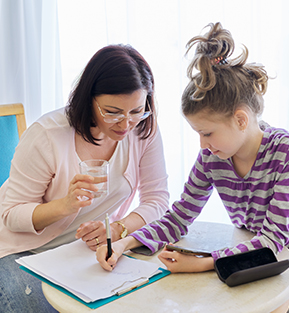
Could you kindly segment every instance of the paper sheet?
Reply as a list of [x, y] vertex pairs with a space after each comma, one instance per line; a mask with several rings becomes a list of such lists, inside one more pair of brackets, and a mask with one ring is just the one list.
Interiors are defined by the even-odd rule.
[[73, 293], [85, 302], [90, 302], [109, 297], [115, 294], [114, 290], [121, 286], [127, 287], [131, 281], [139, 280], [141, 278], [149, 278], [158, 272], [158, 264], [131, 258], [124, 256], [120, 258], [115, 269], [111, 272], [105, 271], [99, 264], [96, 259], [95, 252], [91, 251], [81, 239], [72, 243], [61, 246], [57, 248], [33, 255], [20, 258], [15, 261], [25, 267]]

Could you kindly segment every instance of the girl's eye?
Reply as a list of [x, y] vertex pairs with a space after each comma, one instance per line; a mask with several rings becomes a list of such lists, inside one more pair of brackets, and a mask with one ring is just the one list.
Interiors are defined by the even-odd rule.
[[204, 137], [210, 137], [211, 135], [211, 133], [206, 133], [208, 134], [204, 134]]

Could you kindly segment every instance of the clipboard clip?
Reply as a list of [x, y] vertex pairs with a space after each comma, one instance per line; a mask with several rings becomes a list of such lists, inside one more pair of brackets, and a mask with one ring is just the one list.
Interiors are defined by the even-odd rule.
[[[149, 279], [145, 277], [141, 277], [134, 280], [125, 282], [120, 286], [111, 290], [112, 293], [119, 296], [135, 289], [149, 282]], [[128, 286], [125, 286], [126, 285]], [[122, 288], [124, 289], [121, 289]]]

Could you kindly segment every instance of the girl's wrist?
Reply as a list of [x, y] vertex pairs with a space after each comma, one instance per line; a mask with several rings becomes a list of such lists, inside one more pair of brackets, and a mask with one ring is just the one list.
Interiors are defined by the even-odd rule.
[[205, 258], [201, 258], [199, 259], [203, 262], [200, 263], [200, 272], [209, 271], [214, 269], [214, 259], [211, 257], [203, 257]]
[[120, 245], [123, 250], [123, 252], [140, 246], [143, 245], [140, 242], [133, 237], [131, 236], [129, 236], [125, 238], [118, 241], [117, 244]]

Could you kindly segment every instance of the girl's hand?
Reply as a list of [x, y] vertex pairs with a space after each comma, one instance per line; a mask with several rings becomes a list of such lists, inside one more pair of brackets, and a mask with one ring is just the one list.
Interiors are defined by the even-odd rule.
[[167, 269], [173, 273], [182, 272], [201, 272], [210, 270], [214, 269], [214, 261], [212, 257], [204, 257], [196, 256], [189, 254], [185, 254], [174, 251], [170, 251], [165, 248], [161, 253], [160, 253], [158, 257], [162, 263], [166, 265]]
[[84, 241], [91, 250], [96, 251], [98, 247], [102, 246], [102, 245], [106, 244], [106, 229], [104, 223], [100, 221], [90, 221], [82, 224], [80, 226], [77, 230], [75, 237], [75, 238], [79, 239], [80, 238]]
[[112, 256], [107, 260], [106, 261], [107, 255], [107, 245], [103, 245], [96, 250], [96, 257], [99, 263], [102, 267], [104, 269], [108, 271], [112, 271], [116, 265], [118, 260], [126, 249], [124, 243], [123, 245], [122, 240], [119, 241], [112, 244]]
[[67, 197], [63, 198], [63, 202], [64, 210], [68, 213], [65, 215], [71, 215], [69, 214], [77, 213], [80, 208], [91, 205], [94, 195], [93, 197], [92, 191], [96, 191], [98, 190], [94, 183], [94, 178], [88, 175], [76, 174], [71, 181], [68, 190]]

